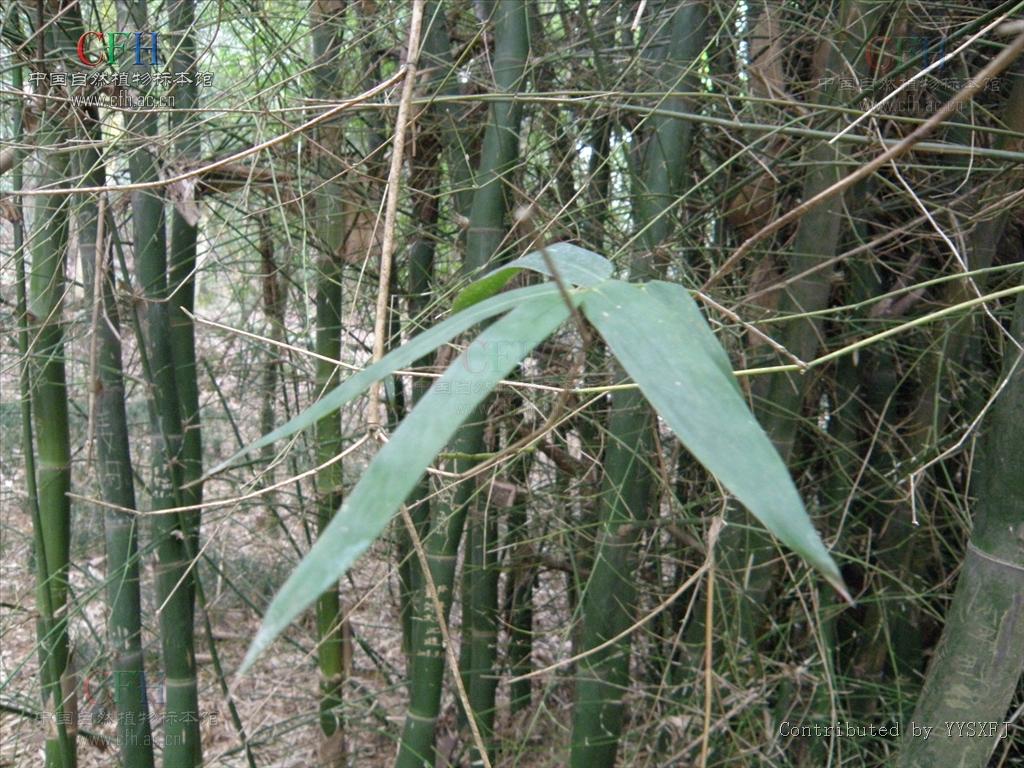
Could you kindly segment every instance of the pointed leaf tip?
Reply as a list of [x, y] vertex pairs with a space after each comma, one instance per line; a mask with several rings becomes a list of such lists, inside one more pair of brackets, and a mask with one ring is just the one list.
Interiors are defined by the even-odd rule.
[[786, 467], [767, 435], [752, 415], [736, 385], [728, 358], [687, 291], [679, 285], [655, 281], [644, 286], [609, 280], [585, 293], [582, 310], [656, 411], [695, 458], [771, 532], [821, 573], [845, 598], [850, 599], [837, 566], [815, 530]]

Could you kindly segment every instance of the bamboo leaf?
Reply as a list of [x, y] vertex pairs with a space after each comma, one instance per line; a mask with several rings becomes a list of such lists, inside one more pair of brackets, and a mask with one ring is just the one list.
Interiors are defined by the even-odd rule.
[[[544, 248], [563, 282], [582, 287], [591, 287], [611, 277], [614, 268], [611, 262], [594, 252], [569, 243], [557, 243]], [[455, 299], [452, 306], [453, 311], [459, 311], [497, 294], [519, 272], [526, 269], [553, 277], [542, 251], [533, 251], [490, 272], [465, 288]]]
[[[570, 284], [582, 287], [592, 287], [610, 278], [613, 272], [613, 264], [605, 258], [590, 250], [568, 243], [557, 243], [544, 247], [546, 252], [562, 280]], [[531, 270], [553, 278], [542, 251], [534, 251], [507, 264], [506, 268], [517, 267]]]
[[[264, 621], [248, 651], [240, 671], [244, 671], [289, 623], [345, 572], [385, 528], [427, 468], [476, 405], [482, 401], [496, 384], [567, 318], [570, 312], [561, 296], [541, 293], [520, 301], [513, 311], [487, 328], [445, 372], [379, 451], [337, 514], [276, 595], [264, 617]], [[422, 350], [407, 353], [418, 358]]]
[[479, 323], [509, 310], [531, 299], [558, 294], [556, 285], [544, 284], [527, 287], [499, 295], [456, 314], [422, 333], [385, 356], [377, 363], [351, 376], [312, 405], [295, 416], [283, 425], [248, 445], [210, 471], [209, 475], [216, 474], [235, 462], [241, 457], [279, 440], [287, 438], [315, 423], [352, 400], [374, 383], [407, 366]]
[[499, 293], [511, 279], [521, 271], [519, 268], [505, 267], [491, 272], [470, 284], [457, 295], [452, 305], [452, 312], [460, 312]]
[[657, 302], [656, 310], [659, 316], [670, 317], [672, 323], [677, 324], [676, 333], [678, 337], [700, 345], [702, 349], [725, 375], [727, 380], [739, 394], [740, 391], [728, 355], [715, 336], [697, 305], [682, 285], [660, 281], [652, 281], [644, 286], [646, 292], [653, 301]]
[[785, 465], [739, 394], [725, 356], [702, 319], [696, 322], [699, 311], [684, 288], [664, 283], [633, 285], [611, 279], [588, 292], [582, 304], [583, 311], [650, 402], [688, 450], [777, 537], [819, 571], [843, 594], [847, 595], [840, 573], [809, 519]]

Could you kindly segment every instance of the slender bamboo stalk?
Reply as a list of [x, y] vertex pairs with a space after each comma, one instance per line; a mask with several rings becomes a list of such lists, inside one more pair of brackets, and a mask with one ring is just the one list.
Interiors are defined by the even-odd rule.
[[[127, 425], [121, 351], [119, 311], [115, 300], [113, 275], [101, 220], [106, 216], [95, 195], [87, 195], [76, 206], [77, 243], [84, 274], [87, 299], [92, 308], [92, 376], [89, 389], [94, 396], [94, 421], [100, 491], [102, 499], [123, 509], [135, 509], [134, 482]], [[111, 649], [114, 702], [118, 712], [117, 741], [125, 768], [150, 768], [154, 761], [141, 636], [141, 604], [138, 544], [138, 516], [111, 508], [103, 510], [108, 572], [107, 597], [110, 611], [107, 632]], [[106, 172], [98, 149], [103, 139], [97, 106], [82, 107], [76, 122], [87, 140], [71, 162], [75, 172], [90, 186], [105, 186]], [[68, 7], [60, 26], [67, 46], [78, 38], [84, 28], [80, 7]]]
[[[492, 742], [495, 713], [498, 599], [498, 571], [489, 550], [497, 548], [498, 520], [494, 509], [486, 507], [471, 510], [469, 521], [469, 544], [465, 564], [467, 579], [463, 598], [467, 620], [462, 643], [468, 643], [468, 667], [460, 670], [465, 681], [471, 710], [466, 716], [473, 716], [493, 762], [495, 749]], [[504, 223], [510, 204], [509, 189], [504, 177], [510, 172], [518, 155], [521, 109], [513, 100], [491, 104], [491, 121], [484, 135], [481, 160], [467, 233], [465, 270], [470, 273], [486, 266], [497, 258], [506, 235]], [[524, 3], [501, 0], [494, 9], [494, 74], [496, 89], [501, 92], [514, 92], [522, 86], [530, 47], [529, 7]], [[486, 409], [483, 405], [465, 429], [470, 433], [467, 439], [477, 453], [482, 451]], [[474, 748], [472, 759], [475, 766], [484, 761]]]
[[[622, 633], [632, 622], [635, 610], [635, 550], [641, 528], [636, 523], [646, 518], [652, 505], [652, 479], [645, 465], [654, 448], [652, 411], [638, 390], [625, 390], [614, 394], [608, 424], [608, 444], [604, 458], [604, 475], [599, 499], [597, 538], [593, 565], [582, 596], [581, 614], [583, 627], [580, 645], [583, 651], [595, 649]], [[574, 703], [570, 763], [573, 768], [614, 766], [623, 724], [622, 696], [630, 680], [629, 664], [631, 644], [628, 636], [585, 657], [579, 665]], [[653, 277], [658, 273], [652, 256], [671, 234], [671, 221], [665, 216], [688, 166], [693, 125], [677, 119], [659, 117], [652, 121], [633, 192], [634, 215], [647, 252], [632, 265], [636, 277]], [[688, 90], [683, 81], [693, 79], [695, 62], [704, 45], [707, 9], [702, 2], [682, 2], [673, 12], [659, 68], [660, 80], [671, 90]], [[680, 97], [669, 98], [678, 105]]]
[[[343, 616], [338, 588], [334, 587], [321, 594], [317, 604], [318, 657], [321, 674], [320, 722], [323, 739], [321, 747], [321, 762], [326, 765], [341, 766], [346, 764], [343, 723], [341, 710], [343, 685], [346, 673], [345, 664]], [[322, 261], [316, 304], [317, 312], [316, 353], [337, 360], [341, 350], [341, 268], [330, 256]], [[317, 473], [317, 531], [321, 533], [333, 517], [343, 499], [343, 480], [341, 462], [337, 462]], [[318, 463], [323, 463], [340, 453], [342, 449], [340, 414], [336, 413], [316, 423], [316, 446]], [[336, 382], [337, 366], [319, 359], [317, 365], [317, 391], [325, 391]]]
[[[79, 248], [89, 303], [95, 307], [95, 371], [94, 375], [96, 459], [102, 500], [123, 509], [136, 509], [136, 502], [126, 413], [119, 312], [115, 298], [113, 273], [101, 221], [104, 217], [94, 196], [81, 201], [77, 210]], [[150, 768], [154, 761], [141, 636], [141, 606], [138, 545], [138, 516], [109, 507], [104, 512], [110, 615], [108, 626], [115, 705], [118, 712], [117, 739], [124, 768]], [[78, 171], [90, 186], [104, 186], [106, 173], [95, 147], [80, 152]], [[96, 142], [103, 141], [96, 107], [87, 107], [81, 118], [88, 137]]]
[[[346, 236], [342, 202], [343, 191], [336, 179], [341, 170], [331, 153], [341, 153], [341, 127], [336, 123], [322, 126], [317, 137], [324, 151], [318, 159], [318, 170], [324, 180], [316, 196], [318, 226], [324, 250], [318, 262], [315, 349], [319, 357], [316, 366], [316, 386], [319, 393], [337, 384], [338, 368], [327, 360], [337, 360], [341, 357], [343, 255]], [[339, 592], [336, 586], [324, 592], [317, 601], [317, 651], [321, 676], [320, 713], [321, 740], [320, 764], [339, 768], [346, 764], [346, 745], [342, 710], [342, 694], [346, 674], [344, 620]], [[340, 53], [343, 41], [344, 7], [336, 9], [329, 3], [318, 3], [311, 18], [315, 66], [314, 85], [317, 98], [329, 98], [340, 91]], [[341, 462], [336, 462], [316, 474], [316, 503], [318, 532], [322, 532], [331, 521], [343, 498], [343, 470]], [[338, 455], [342, 449], [341, 413], [335, 413], [316, 422], [315, 432], [317, 463], [323, 463]]]
[[[76, 764], [74, 699], [65, 698], [65, 678], [70, 676], [70, 659], [67, 630], [67, 581], [70, 547], [70, 453], [63, 351], [62, 308], [65, 254], [67, 242], [67, 200], [42, 195], [33, 206], [29, 250], [31, 255], [30, 284], [26, 290], [25, 245], [21, 219], [14, 223], [19, 325], [18, 344], [22, 362], [20, 387], [27, 493], [32, 515], [38, 619], [37, 623], [43, 715], [46, 719], [45, 764], [48, 768], [72, 768]], [[39, 185], [59, 183], [66, 174], [68, 160], [59, 153], [40, 152]], [[37, 138], [40, 148], [61, 139], [61, 115], [44, 114]], [[15, 150], [13, 182], [16, 191], [24, 188], [23, 153]], [[21, 111], [16, 109], [13, 135], [23, 137], [23, 127]], [[14, 87], [23, 88], [22, 68], [14, 68]], [[44, 55], [43, 39], [40, 35], [40, 60]], [[39, 17], [37, 28], [42, 29], [44, 19]], [[30, 340], [31, 327], [36, 333]]]
[[[617, 119], [604, 112], [595, 121], [589, 142], [591, 151], [587, 177], [590, 181], [585, 191], [587, 206], [591, 213], [585, 220], [584, 237], [589, 246], [598, 253], [606, 253], [606, 231], [613, 214], [608, 203], [612, 190], [612, 138], [617, 126]], [[583, 591], [585, 574], [591, 573], [595, 551], [589, 543], [598, 527], [598, 504], [602, 479], [599, 472], [588, 472], [589, 481], [577, 484], [579, 513], [565, 534], [572, 567], [566, 571], [565, 577], [571, 616], [579, 615], [580, 596]], [[600, 87], [613, 88], [616, 75], [608, 71], [606, 60], [616, 44], [616, 34], [628, 35], [628, 29], [619, 30], [615, 22], [620, 9], [617, 4], [610, 6], [595, 6], [596, 24], [585, 10], [581, 16], [587, 28], [595, 68], [600, 78]], [[602, 417], [592, 412], [583, 411], [576, 420], [575, 430], [579, 435], [583, 453], [587, 456], [600, 456], [602, 440]], [[597, 337], [585, 350], [586, 371], [605, 370], [607, 350]], [[581, 652], [579, 622], [571, 637], [573, 656]], [[528, 680], [513, 685], [529, 684]]]
[[[181, 433], [167, 316], [162, 203], [147, 193], [137, 193], [133, 198], [137, 272], [147, 300], [143, 330], [145, 347], [149, 363], [151, 396], [152, 505], [154, 512], [179, 506]], [[169, 768], [185, 768], [199, 764], [198, 694], [195, 662], [193, 589], [188, 585], [192, 577], [185, 539], [187, 535], [178, 515], [165, 514], [154, 516], [153, 534], [157, 543], [156, 590], [162, 609], [160, 613], [160, 634], [165, 676], [164, 763]], [[152, 171], [144, 160], [133, 160], [134, 169], [143, 179]]]
[[[1024, 599], [1024, 473], [1020, 473], [1020, 457], [1024, 451], [1024, 361], [1024, 293], [1017, 298], [1011, 334], [1015, 342], [1004, 342], [1003, 386], [989, 416], [981, 447], [983, 459], [974, 465], [980, 476], [975, 505], [974, 524], [943, 634], [930, 666], [911, 722], [906, 728], [897, 765], [901, 768], [932, 766], [984, 766], [1002, 738], [1006, 738], [1004, 719], [1024, 669]], [[966, 720], [976, 729], [972, 733], [960, 730]], [[976, 728], [980, 722], [987, 724], [981, 733]]]
[[[870, 423], [862, 394], [864, 361], [858, 365], [849, 357], [836, 364], [835, 393], [830, 415], [829, 432], [833, 448], [828, 455], [829, 469], [822, 485], [824, 507], [840, 520], [858, 483], [870, 441], [865, 439], [864, 425]], [[806, 659], [820, 655], [824, 676], [835, 681], [843, 656], [839, 644], [842, 634], [843, 599], [831, 590], [823, 595], [825, 604], [813, 626], [810, 621], [803, 642]], [[850, 284], [848, 300], [853, 305], [879, 296], [882, 282], [871, 264], [864, 262], [850, 263]], [[851, 233], [860, 243], [867, 240], [868, 209], [873, 180], [868, 179], [854, 186], [848, 194], [848, 208], [851, 213]], [[806, 705], [806, 722], [826, 723], [833, 719], [836, 704], [833, 685], [817, 685], [810, 700]], [[797, 745], [794, 756], [798, 764], [810, 768], [827, 763], [832, 745], [827, 739], [808, 739]], [[798, 686], [792, 686], [787, 694], [780, 691], [776, 711], [779, 722], [798, 705], [794, 700], [800, 693]], [[856, 506], [869, 512], [874, 502], [869, 498], [858, 498]], [[835, 548], [841, 552], [847, 543], [848, 533], [836, 541]]]
[[[498, 510], [482, 492], [479, 503], [472, 505], [464, 569], [466, 577], [463, 594], [464, 607], [463, 648], [468, 649], [468, 655], [459, 661], [471, 709], [489, 751], [492, 763], [495, 756], [492, 740], [495, 715], [495, 699], [498, 676], [496, 668], [499, 606], [499, 572], [496, 553], [499, 549], [498, 528]], [[474, 765], [482, 765], [483, 761], [474, 751]]]
[[[465, 273], [473, 275], [496, 260], [506, 232], [505, 219], [508, 209], [506, 177], [518, 156], [520, 110], [511, 99], [491, 103], [490, 120], [485, 131], [466, 241]], [[413, 649], [410, 703], [396, 764], [397, 768], [420, 768], [434, 765], [434, 727], [439, 713], [444, 663], [442, 634], [427, 589], [419, 589], [414, 608]], [[423, 543], [429, 567], [442, 606], [442, 616], [448, 617], [456, 566], [456, 557], [466, 517], [476, 492], [469, 483], [459, 484], [451, 506], [437, 502], [431, 511], [431, 527]], [[494, 9], [495, 56], [494, 61], [495, 89], [501, 94], [513, 94], [521, 88], [529, 45], [528, 6], [521, 0], [499, 0]], [[495, 677], [493, 666], [495, 644], [493, 636], [476, 656], [470, 655], [472, 667], [467, 675], [470, 706], [477, 726], [490, 752], [489, 738], [493, 730]], [[475, 409], [452, 443], [453, 452], [471, 455], [482, 453], [486, 405]], [[454, 462], [458, 473], [470, 469], [473, 462], [461, 460]], [[474, 762], [483, 763], [481, 755], [474, 754]]]
[[[190, 314], [194, 307], [198, 209], [193, 201], [187, 199], [171, 211], [168, 265], [170, 295], [169, 310], [170, 339], [182, 429], [181, 461], [183, 486], [180, 499], [185, 506], [201, 505], [203, 496], [203, 458], [194, 326]], [[180, 163], [191, 164], [199, 158], [201, 134], [190, 125], [194, 121], [190, 111], [198, 106], [197, 87], [192, 77], [174, 87], [175, 109], [169, 112], [169, 128], [176, 133], [175, 148]], [[174, 48], [171, 64], [171, 72], [196, 74], [194, 0], [173, 0], [168, 10]], [[197, 510], [184, 514], [184, 523], [189, 539], [188, 552], [199, 552], [201, 513]]]
[[[634, 524], [645, 517], [651, 500], [651, 479], [643, 463], [653, 447], [651, 412], [637, 389], [615, 393], [608, 425], [609, 443], [604, 459], [604, 476], [599, 507], [599, 526], [594, 563], [583, 593], [581, 612], [583, 624], [581, 647], [585, 651], [596, 648], [622, 632], [632, 622], [635, 606], [636, 586], [633, 573], [639, 526]], [[571, 764], [574, 768], [614, 765], [623, 721], [622, 696], [629, 683], [630, 643], [628, 637], [580, 660], [578, 668], [573, 716]]]
[[[135, 267], [144, 298], [141, 349], [145, 355], [150, 401], [152, 468], [151, 497], [154, 511], [181, 506], [183, 485], [181, 403], [177, 385], [170, 319], [164, 201], [157, 192], [142, 188], [132, 193], [132, 215]], [[194, 575], [188, 553], [194, 535], [179, 514], [155, 515], [152, 531], [157, 546], [156, 591], [160, 607], [160, 640], [165, 673], [164, 760], [165, 768], [191, 768], [202, 763], [194, 634]], [[160, 177], [151, 147], [143, 144], [130, 156], [129, 167], [132, 182], [150, 182]], [[120, 22], [127, 28], [147, 29], [148, 13], [145, 0], [119, 5]], [[154, 137], [158, 131], [155, 112], [128, 113], [127, 130], [143, 137]]]
[[[409, 159], [410, 172], [409, 185], [413, 199], [413, 218], [418, 228], [411, 244], [407, 277], [408, 314], [413, 323], [423, 322], [430, 303], [440, 208], [442, 143], [447, 145], [449, 186], [464, 188], [471, 173], [465, 164], [452, 166], [453, 149], [458, 150], [458, 125], [454, 116], [457, 106], [451, 103], [425, 109], [417, 118], [417, 138]], [[446, 26], [443, 5], [438, 2], [428, 2], [424, 7], [423, 23], [424, 31], [420, 54], [420, 68], [425, 73], [427, 94], [448, 94], [457, 92], [458, 84], [450, 57], [450, 39]], [[409, 535], [403, 524], [396, 529], [398, 539], [397, 554], [400, 588], [400, 617], [408, 669], [412, 668], [413, 605], [415, 592], [422, 587], [422, 578]], [[426, 534], [430, 507], [425, 501], [429, 493], [429, 479], [425, 475], [406, 503], [421, 541]], [[413, 376], [410, 410], [429, 388], [429, 379]], [[428, 367], [431, 363], [431, 357], [416, 361], [415, 367]], [[458, 168], [465, 168], [469, 173], [459, 177]], [[457, 213], [464, 214], [456, 203]]]

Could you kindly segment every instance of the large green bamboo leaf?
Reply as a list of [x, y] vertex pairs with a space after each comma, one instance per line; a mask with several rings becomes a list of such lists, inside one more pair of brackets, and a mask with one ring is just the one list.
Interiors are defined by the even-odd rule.
[[[582, 287], [590, 287], [598, 284], [611, 277], [614, 268], [610, 261], [594, 252], [569, 243], [555, 243], [544, 248], [559, 276], [566, 283]], [[549, 268], [542, 252], [538, 250], [527, 254], [504, 266], [529, 269], [550, 277], [554, 276]]]
[[685, 288], [660, 282], [637, 286], [611, 279], [587, 292], [582, 304], [583, 311], [649, 401], [689, 451], [778, 538], [824, 574], [837, 590], [846, 595], [840, 572], [811, 523], [785, 465], [738, 392], [727, 359]]
[[378, 381], [419, 359], [482, 321], [508, 311], [533, 298], [557, 295], [557, 287], [549, 283], [520, 289], [493, 297], [453, 316], [425, 331], [383, 357], [378, 363], [356, 373], [284, 424], [255, 441], [212, 469], [208, 474], [213, 475], [231, 465], [241, 457], [279, 440], [284, 439], [312, 425], [352, 400]]
[[[591, 287], [611, 277], [614, 268], [611, 262], [594, 252], [569, 243], [556, 243], [544, 248], [563, 282], [582, 287]], [[453, 311], [459, 311], [497, 294], [520, 270], [527, 269], [552, 277], [552, 273], [541, 251], [533, 251], [488, 273], [465, 288], [455, 299], [452, 306]]]
[[739, 392], [739, 387], [727, 354], [715, 336], [697, 305], [692, 299], [686, 289], [678, 284], [659, 281], [653, 281], [643, 286], [651, 301], [658, 304], [652, 304], [651, 313], [659, 317], [670, 317], [676, 326], [674, 332], [677, 337], [699, 345], [725, 375], [728, 382]]
[[562, 296], [549, 294], [520, 299], [516, 308], [484, 331], [432, 386], [371, 462], [337, 514], [276, 595], [242, 665], [243, 672], [289, 623], [345, 572], [385, 528], [427, 468], [472, 411], [509, 372], [570, 315]]

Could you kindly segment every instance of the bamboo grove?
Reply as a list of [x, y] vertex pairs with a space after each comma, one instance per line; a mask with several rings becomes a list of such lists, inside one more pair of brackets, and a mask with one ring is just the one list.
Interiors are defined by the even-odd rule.
[[[1024, 761], [1024, 82], [1024, 2], [709, 0], [0, 0], [0, 319], [0, 473], [0, 765], [245, 766], [1013, 766]], [[739, 424], [754, 438], [721, 452], [722, 434]], [[756, 485], [748, 473], [770, 465], [783, 480]], [[766, 515], [792, 489], [793, 517]]]

